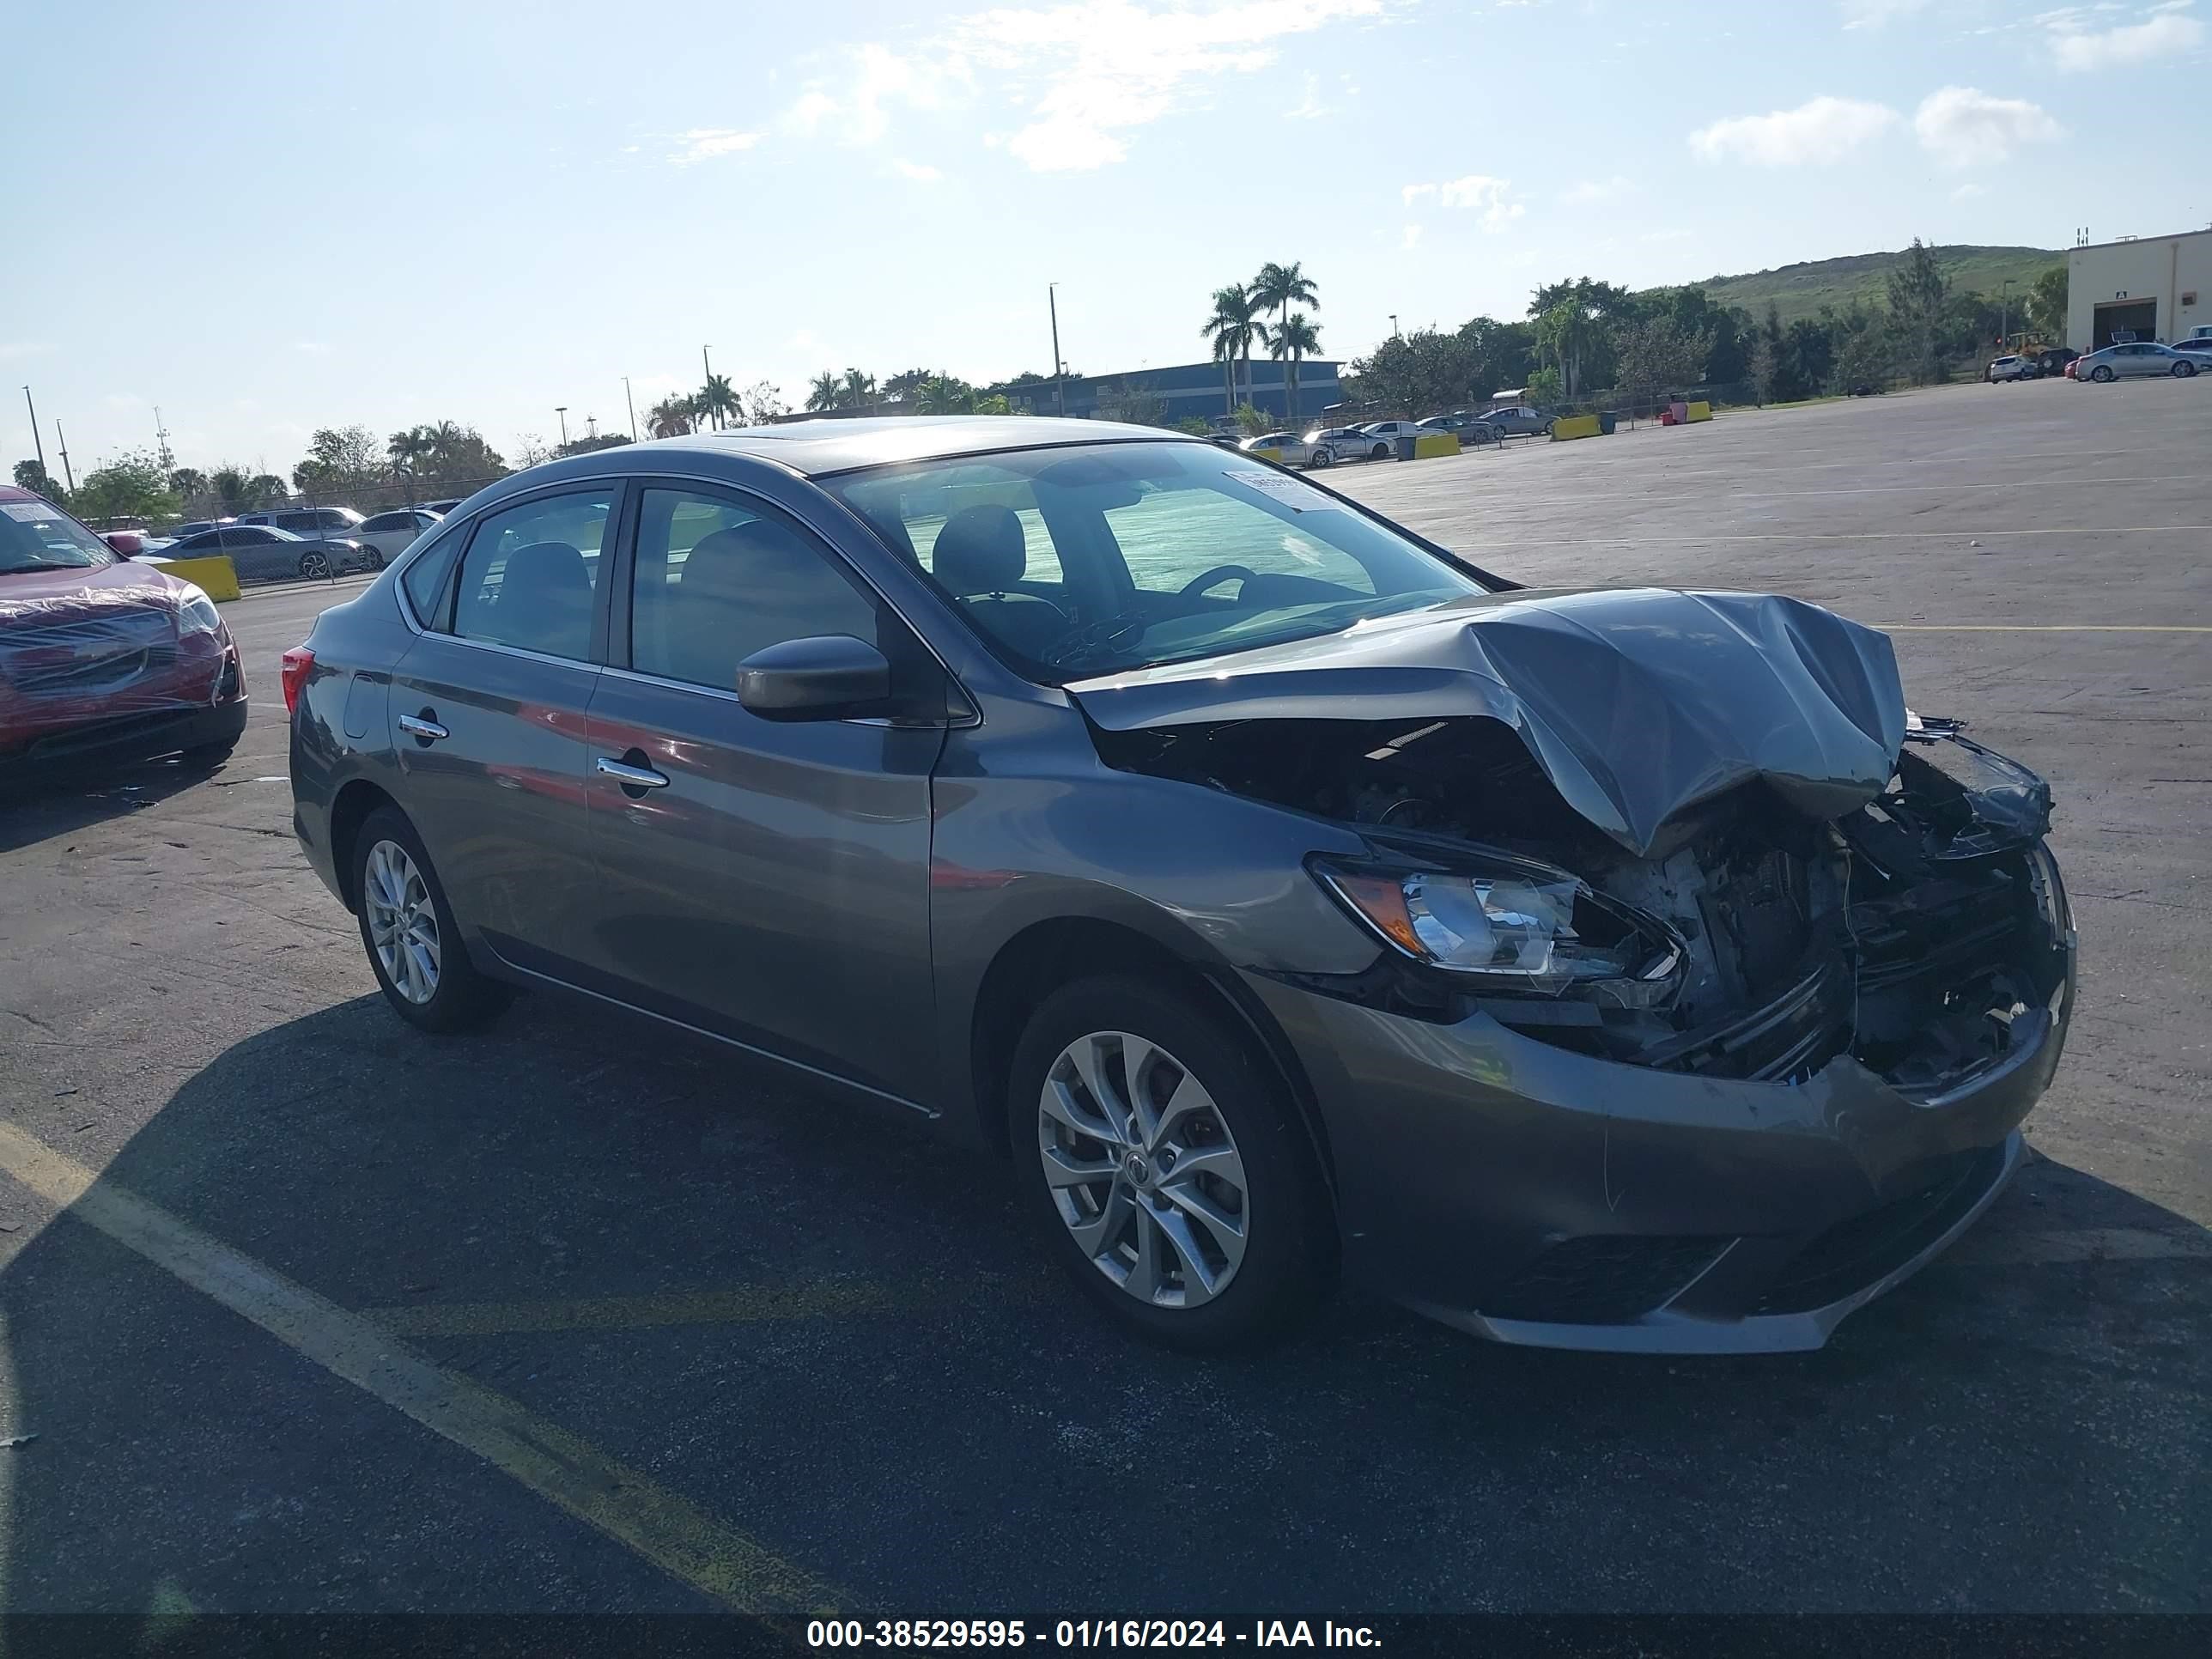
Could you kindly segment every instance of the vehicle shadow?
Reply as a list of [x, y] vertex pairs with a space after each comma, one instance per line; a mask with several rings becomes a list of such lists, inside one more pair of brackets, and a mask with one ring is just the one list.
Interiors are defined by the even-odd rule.
[[0, 854], [16, 850], [111, 819], [127, 816], [220, 775], [221, 764], [191, 764], [173, 757], [162, 760], [53, 771], [17, 779], [0, 779]]
[[[2077, 1169], [2033, 1161], [1961, 1250], [1846, 1323], [1822, 1352], [1759, 1359], [1630, 1359], [1483, 1346], [1346, 1291], [1303, 1336], [1266, 1355], [1206, 1362], [1137, 1346], [1103, 1323], [1045, 1265], [1004, 1170], [893, 1119], [805, 1093], [617, 1015], [528, 998], [480, 1036], [428, 1040], [363, 996], [244, 1039], [197, 1073], [108, 1164], [102, 1176], [349, 1310], [378, 1311], [412, 1346], [587, 1439], [775, 1551], [873, 1602], [922, 1613], [1014, 1604], [1175, 1613], [1325, 1607], [1344, 1611], [2203, 1610], [2212, 1578], [2212, 1304], [2205, 1230]], [[6, 1453], [5, 1588], [15, 1611], [690, 1610], [693, 1593], [76, 1219], [46, 1224], [0, 1274], [15, 1431], [40, 1437]], [[1043, 1549], [1076, 1512], [1094, 1540], [1141, 1539], [1164, 1525], [1206, 1548]], [[26, 1105], [17, 1125], [66, 1150], [69, 1126]]]

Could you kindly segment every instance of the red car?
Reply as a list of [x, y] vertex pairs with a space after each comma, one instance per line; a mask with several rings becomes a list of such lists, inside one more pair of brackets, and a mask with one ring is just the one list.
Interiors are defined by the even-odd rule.
[[88, 528], [33, 493], [0, 485], [0, 776], [51, 763], [139, 760], [181, 752], [188, 761], [210, 764], [231, 752], [246, 727], [248, 704], [238, 647], [215, 604], [195, 585], [119, 556]]

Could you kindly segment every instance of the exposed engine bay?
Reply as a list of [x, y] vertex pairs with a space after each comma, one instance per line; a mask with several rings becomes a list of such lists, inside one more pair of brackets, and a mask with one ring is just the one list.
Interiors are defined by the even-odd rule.
[[1740, 1079], [1801, 1081], [1845, 1053], [1914, 1097], [1938, 1095], [1998, 1067], [2041, 1024], [2064, 977], [2069, 927], [2055, 867], [2042, 846], [2051, 800], [2039, 778], [1965, 738], [1956, 722], [1909, 720], [1888, 783], [1864, 804], [1834, 818], [1814, 817], [1759, 780], [1730, 787], [1678, 813], [1656, 855], [1643, 858], [1573, 810], [1516, 730], [1494, 718], [1457, 716], [1432, 720], [1249, 719], [1093, 732], [1109, 764], [1208, 787], [1360, 826], [1376, 861], [1315, 871], [1389, 945], [1368, 973], [1304, 984], [1415, 1018], [1455, 1022], [1478, 1009], [1527, 1036], [1581, 1053], [1652, 1067]]

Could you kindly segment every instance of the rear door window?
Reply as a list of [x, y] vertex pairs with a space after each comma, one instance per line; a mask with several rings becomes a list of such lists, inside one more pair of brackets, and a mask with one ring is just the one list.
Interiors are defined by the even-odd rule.
[[462, 562], [452, 629], [458, 636], [580, 661], [588, 660], [598, 578], [617, 489], [609, 484], [593, 489], [539, 497], [489, 515], [479, 522]]

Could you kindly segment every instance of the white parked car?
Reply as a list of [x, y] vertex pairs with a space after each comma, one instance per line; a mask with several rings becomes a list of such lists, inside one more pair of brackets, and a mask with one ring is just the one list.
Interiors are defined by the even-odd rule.
[[1283, 465], [1310, 466], [1316, 465], [1313, 445], [1296, 433], [1282, 430], [1258, 435], [1247, 441], [1239, 447], [1243, 452], [1258, 453]]
[[1359, 429], [1370, 439], [1370, 454], [1372, 459], [1383, 459], [1395, 454], [1397, 440], [1401, 437], [1414, 438], [1432, 434], [1431, 430], [1410, 421], [1392, 420], [1364, 423]]
[[1307, 431], [1301, 441], [1310, 449], [1306, 465], [1318, 467], [1348, 460], [1364, 460], [1388, 453], [1388, 447], [1370, 439], [1364, 428], [1354, 427], [1332, 427]]
[[2040, 378], [2042, 370], [2035, 360], [2016, 355], [2007, 355], [1993, 359], [1987, 367], [1985, 377], [1988, 382], [2014, 381]]
[[2179, 352], [2156, 343], [2137, 341], [2115, 344], [2081, 357], [2075, 366], [2077, 381], [2110, 382], [2118, 378], [2152, 376], [2192, 377], [2198, 372], [2200, 359], [2194, 354]]
[[372, 515], [350, 532], [351, 538], [378, 549], [387, 560], [394, 558], [425, 531], [441, 521], [441, 514], [422, 508], [393, 510]]

